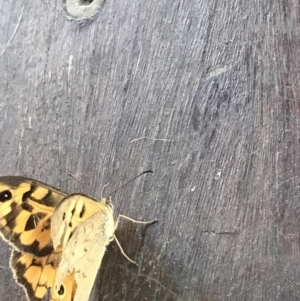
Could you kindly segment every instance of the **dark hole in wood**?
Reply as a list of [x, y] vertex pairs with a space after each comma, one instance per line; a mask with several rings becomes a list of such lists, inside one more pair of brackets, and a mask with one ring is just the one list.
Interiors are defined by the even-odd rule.
[[91, 4], [91, 2], [92, 4], [94, 0], [80, 0], [80, 5], [87, 6]]

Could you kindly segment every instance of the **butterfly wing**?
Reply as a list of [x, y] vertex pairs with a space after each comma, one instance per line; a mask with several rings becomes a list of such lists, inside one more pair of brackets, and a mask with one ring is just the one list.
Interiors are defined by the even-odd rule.
[[[48, 288], [53, 286], [56, 276], [56, 272], [61, 256], [61, 251], [54, 252], [51, 236], [51, 217], [55, 207], [67, 194], [47, 185], [35, 180], [23, 177], [10, 176], [0, 177], [0, 233], [4, 239], [10, 243], [16, 250], [13, 251], [10, 263], [16, 279], [19, 284], [23, 286], [30, 301], [40, 301], [46, 293]], [[74, 275], [66, 279], [66, 293], [59, 296], [60, 297], [51, 301], [61, 300], [72, 301], [72, 287], [75, 284]]]
[[50, 229], [51, 227], [51, 216], [55, 207], [67, 194], [52, 187], [35, 180], [23, 177], [9, 176], [4, 177], [0, 177], [0, 232], [5, 240], [6, 240], [15, 248], [23, 252], [27, 252], [39, 257], [45, 256], [53, 251]]
[[109, 199], [102, 199], [100, 203], [81, 195], [71, 195], [64, 199], [55, 210], [52, 217], [52, 235], [53, 243], [55, 247], [59, 246], [63, 248], [62, 257], [57, 271], [56, 282], [56, 287], [60, 287], [61, 283], [64, 283], [69, 276], [75, 273], [75, 280], [77, 284], [77, 289], [74, 297], [74, 301], [87, 301], [91, 291], [99, 268], [107, 246], [113, 238], [116, 225], [113, 216], [113, 209]]
[[[30, 301], [41, 301], [46, 294], [49, 288], [53, 288], [55, 281], [57, 270], [61, 257], [61, 252], [53, 252], [46, 256], [40, 257], [35, 257], [28, 253], [22, 253], [18, 251], [13, 251], [11, 258], [10, 264], [14, 272], [15, 278], [20, 285], [24, 286], [27, 296]], [[67, 276], [63, 282], [59, 291], [57, 292], [52, 290], [52, 297], [50, 301], [72, 301], [76, 290], [76, 284], [74, 274], [72, 274]]]

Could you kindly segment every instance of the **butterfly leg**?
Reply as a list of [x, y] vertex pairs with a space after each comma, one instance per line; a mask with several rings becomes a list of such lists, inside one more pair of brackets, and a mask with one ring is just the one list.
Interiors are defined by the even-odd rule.
[[[130, 221], [134, 223], [144, 224], [149, 225], [154, 223], [158, 221], [157, 220], [147, 221], [138, 221], [124, 215], [119, 215], [115, 223], [115, 225], [116, 229], [120, 218], [121, 217]], [[121, 245], [116, 236], [115, 234], [114, 237], [114, 238], [121, 252], [126, 259], [132, 263], [138, 266], [138, 264], [134, 261], [128, 257], [128, 256], [124, 251]]]
[[115, 235], [114, 234], [114, 239], [116, 242], [123, 256], [129, 261], [134, 264], [138, 266], [138, 264], [134, 261], [128, 257], [128, 256], [124, 251], [120, 243]]

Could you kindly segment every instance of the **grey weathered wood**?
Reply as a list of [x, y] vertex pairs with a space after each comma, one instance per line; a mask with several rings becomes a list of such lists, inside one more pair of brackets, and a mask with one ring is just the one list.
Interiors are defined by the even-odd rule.
[[[69, 22], [62, 13], [62, 3], [53, 1], [31, 1], [27, 3], [17, 31], [0, 60], [1, 72], [0, 83], [1, 175], [9, 174], [30, 176], [68, 191], [90, 193], [87, 189], [65, 175], [71, 171], [86, 185], [100, 194], [105, 183], [104, 195], [147, 168], [155, 170], [155, 175], [143, 177], [114, 194], [115, 211], [135, 218], [158, 219], [159, 224], [146, 228], [122, 221], [117, 233], [125, 251], [141, 265], [137, 268], [126, 261], [114, 243], [109, 247], [98, 276], [92, 300], [182, 300], [186, 301], [249, 300], [300, 300], [299, 208], [300, 108], [298, 97], [300, 54], [299, 1], [237, 1], [231, 0], [147, 1], [107, 0], [94, 21], [85, 23]], [[0, 53], [12, 36], [22, 11], [23, 2], [8, 0], [1, 4]], [[1, 259], [0, 288], [1, 300], [25, 300], [23, 292], [14, 282], [8, 266], [9, 250], [6, 244], [1, 242]]]

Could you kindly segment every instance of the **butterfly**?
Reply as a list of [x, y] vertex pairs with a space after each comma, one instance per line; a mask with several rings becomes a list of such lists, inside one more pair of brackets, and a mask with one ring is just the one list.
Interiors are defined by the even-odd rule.
[[[40, 301], [48, 292], [51, 287], [50, 301], [87, 301], [93, 286], [99, 268], [107, 246], [112, 240], [116, 241], [123, 255], [129, 260], [134, 263], [123, 251], [114, 233], [117, 227], [119, 218], [115, 220], [113, 216], [113, 206], [110, 197], [97, 201], [82, 194], [68, 194], [36, 180], [24, 177], [12, 176], [0, 177], [0, 234], [13, 248], [10, 263], [15, 279], [24, 288], [29, 301]], [[157, 221], [137, 221], [122, 215], [118, 215], [133, 222], [145, 224], [151, 224]]]

